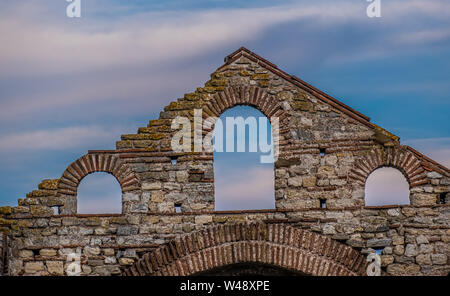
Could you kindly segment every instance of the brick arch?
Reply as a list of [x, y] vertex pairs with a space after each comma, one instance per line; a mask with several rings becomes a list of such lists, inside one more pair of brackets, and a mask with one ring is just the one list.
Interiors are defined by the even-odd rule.
[[282, 224], [250, 223], [252, 224], [234, 224], [213, 226], [206, 229], [181, 236], [169, 242], [146, 254], [129, 268], [123, 271], [122, 275], [131, 276], [182, 276], [191, 275], [218, 267], [233, 264], [247, 262], [265, 263], [312, 275], [365, 275], [367, 263], [365, 256], [352, 248], [323, 235]]
[[[272, 123], [272, 117], [278, 117], [280, 129], [279, 136], [285, 139], [290, 137], [288, 129], [283, 129], [282, 127], [287, 125], [289, 114], [284, 109], [276, 97], [270, 94], [262, 88], [254, 86], [233, 86], [231, 87], [227, 87], [213, 95], [212, 99], [206, 102], [203, 108], [205, 120], [208, 116], [212, 116], [219, 118], [222, 113], [231, 108], [241, 105], [247, 105], [255, 108], [261, 111]], [[204, 128], [204, 132], [211, 132], [214, 128], [214, 124], [213, 122], [209, 128]], [[283, 145], [280, 141], [280, 150]]]
[[406, 178], [411, 188], [428, 183], [425, 170], [422, 166], [421, 162], [413, 153], [401, 146], [387, 147], [383, 150], [379, 149], [370, 151], [368, 155], [359, 159], [355, 164], [353, 168], [349, 173], [349, 179], [364, 186], [369, 175], [375, 170], [382, 167], [390, 167], [398, 169]]
[[77, 196], [77, 189], [79, 184], [84, 177], [92, 173], [99, 172], [104, 172], [109, 173], [117, 179], [122, 189], [123, 193], [139, 189], [139, 182], [129, 165], [121, 162], [118, 156], [107, 154], [87, 154], [72, 163], [63, 174], [58, 185], [58, 194], [62, 195]]

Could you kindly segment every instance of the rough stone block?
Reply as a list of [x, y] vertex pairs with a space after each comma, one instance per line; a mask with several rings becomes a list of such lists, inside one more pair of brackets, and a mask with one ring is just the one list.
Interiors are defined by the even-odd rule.
[[25, 265], [25, 273], [32, 274], [42, 271], [44, 271], [44, 266], [43, 262], [39, 261], [35, 261], [37, 262], [26, 262]]
[[46, 261], [47, 270], [51, 275], [60, 276], [64, 275], [64, 265], [62, 261]]

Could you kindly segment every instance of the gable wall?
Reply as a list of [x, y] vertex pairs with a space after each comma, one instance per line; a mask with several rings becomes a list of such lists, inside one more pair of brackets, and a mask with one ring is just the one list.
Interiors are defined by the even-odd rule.
[[[166, 106], [158, 119], [150, 121], [148, 126], [140, 128], [137, 134], [122, 136], [115, 151], [91, 151], [70, 165], [60, 179], [45, 180], [15, 207], [0, 208], [0, 229], [11, 237], [12, 250], [10, 268], [10, 274], [64, 274], [65, 254], [80, 247], [85, 255], [83, 274], [118, 274], [144, 253], [155, 248], [180, 234], [197, 230], [212, 224], [267, 221], [286, 223], [321, 233], [365, 252], [371, 247], [387, 247], [383, 263], [392, 274], [444, 274], [449, 272], [449, 205], [437, 205], [439, 194], [449, 191], [449, 171], [408, 147], [400, 145], [396, 137], [368, 122], [366, 118], [331, 102], [316, 91], [302, 88], [291, 79], [277, 75], [272, 66], [249, 55], [243, 55], [215, 71], [205, 86]], [[176, 131], [171, 129], [171, 121], [177, 116], [186, 116], [193, 122], [194, 108], [201, 109], [205, 118], [211, 116], [217, 117], [228, 108], [241, 104], [254, 106], [271, 119], [274, 115], [280, 119], [279, 158], [274, 166], [276, 210], [248, 212], [214, 213], [214, 174], [212, 152], [174, 153], [169, 142]], [[88, 174], [100, 171], [108, 172], [116, 177], [123, 190], [123, 215], [76, 215], [76, 196], [78, 183]], [[401, 170], [408, 180], [411, 190], [411, 206], [384, 208], [364, 208], [364, 185], [367, 175], [380, 166], [393, 166]], [[183, 213], [174, 214], [174, 204], [181, 204]], [[327, 199], [327, 209], [320, 209], [320, 199]], [[58, 207], [61, 215], [53, 215], [53, 207]], [[211, 131], [212, 127], [203, 129], [204, 134]], [[170, 159], [175, 157], [177, 162], [174, 166]], [[320, 149], [325, 149], [325, 156], [320, 155]]]

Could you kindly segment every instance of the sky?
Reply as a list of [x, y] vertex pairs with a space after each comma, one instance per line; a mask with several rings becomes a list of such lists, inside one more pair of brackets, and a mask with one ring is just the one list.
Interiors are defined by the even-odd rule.
[[[396, 134], [407, 144], [450, 168], [450, 126], [448, 120], [450, 105], [450, 2], [446, 0], [381, 0], [381, 18], [369, 18], [366, 14], [368, 2], [364, 0], [323, 1], [187, 1], [157, 1], [81, 0], [81, 18], [67, 18], [66, 13], [67, 2], [63, 0], [16, 0], [0, 2], [0, 205], [14, 205], [45, 178], [59, 178], [68, 165], [91, 149], [113, 149], [121, 134], [136, 133], [138, 127], [146, 126], [149, 120], [157, 118], [164, 106], [203, 85], [222, 63], [224, 57], [238, 48], [244, 46], [371, 118], [373, 122]], [[263, 170], [257, 170], [261, 177], [269, 175]]]

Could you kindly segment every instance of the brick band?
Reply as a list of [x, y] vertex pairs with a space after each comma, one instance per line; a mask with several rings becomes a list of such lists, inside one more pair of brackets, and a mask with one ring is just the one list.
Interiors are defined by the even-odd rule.
[[77, 160], [70, 165], [63, 174], [58, 185], [58, 194], [76, 196], [77, 194], [77, 188], [82, 179], [89, 174], [96, 172], [104, 172], [112, 174], [118, 181], [124, 193], [127, 192], [140, 189], [139, 181], [131, 169], [128, 165], [120, 161], [119, 157], [109, 154], [87, 154]]
[[411, 152], [402, 146], [386, 148], [383, 150], [379, 149], [370, 151], [367, 155], [359, 159], [355, 164], [353, 169], [349, 173], [349, 179], [362, 185], [364, 185], [369, 175], [375, 170], [381, 167], [392, 167], [398, 169], [406, 178], [411, 188], [428, 183], [428, 181], [425, 170], [422, 166], [421, 161]]

